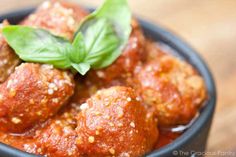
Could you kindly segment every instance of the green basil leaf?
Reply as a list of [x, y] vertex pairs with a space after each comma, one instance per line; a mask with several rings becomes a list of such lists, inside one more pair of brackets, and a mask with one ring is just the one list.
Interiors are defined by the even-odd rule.
[[91, 14], [82, 22], [78, 31], [82, 33], [84, 37], [86, 48], [88, 54], [85, 59], [86, 62], [90, 63], [91, 67], [95, 69], [103, 68], [113, 63], [121, 54], [124, 47], [127, 42], [130, 35], [131, 29], [130, 22], [131, 24], [131, 13], [126, 0], [106, 0], [102, 7], [97, 10]]
[[70, 67], [70, 61], [66, 55], [67, 51], [68, 53], [68, 48], [70, 52], [71, 46], [70, 42], [63, 38], [55, 36], [49, 33], [49, 32], [42, 29], [38, 29], [24, 26], [7, 26], [3, 28], [3, 34], [7, 41], [10, 46], [12, 47], [22, 60], [32, 62], [45, 63], [54, 65], [56, 67], [60, 68], [65, 69]]
[[81, 63], [77, 64], [73, 63], [71, 64], [73, 68], [77, 70], [81, 75], [85, 75], [89, 70], [90, 69], [90, 65], [87, 63]]
[[87, 50], [89, 53], [90, 54], [86, 56], [85, 60], [91, 64], [94, 68], [99, 68], [104, 61], [105, 61], [104, 58], [113, 54], [114, 51], [118, 48], [120, 44], [120, 40], [116, 34], [115, 30], [113, 28], [112, 24], [110, 24], [108, 20], [104, 19], [97, 20], [94, 24], [89, 27], [88, 28], [86, 32], [89, 34], [85, 34], [87, 40], [85, 40]]
[[78, 33], [74, 40], [72, 44], [73, 45], [73, 49], [69, 55], [70, 56], [70, 60], [75, 63], [79, 63], [83, 61], [87, 54], [85, 46], [85, 42], [82, 34], [80, 33]]

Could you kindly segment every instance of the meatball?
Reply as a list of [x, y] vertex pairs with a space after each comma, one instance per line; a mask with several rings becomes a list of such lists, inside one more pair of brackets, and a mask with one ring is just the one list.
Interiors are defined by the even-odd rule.
[[87, 11], [86, 11], [76, 4], [70, 3], [65, 1], [53, 0], [51, 1], [46, 1], [37, 9], [35, 13], [32, 14], [24, 20], [21, 24], [29, 26], [33, 26], [42, 28], [50, 31], [56, 35], [62, 36], [68, 39], [72, 40], [75, 32], [76, 32], [79, 26], [80, 21], [88, 14]]
[[[193, 68], [192, 66], [185, 62], [170, 55], [160, 52], [156, 47], [157, 57], [153, 57], [143, 66], [138, 70], [136, 72], [137, 89], [141, 94], [146, 104], [150, 106], [155, 108], [159, 123], [162, 126], [173, 126], [188, 123], [197, 113], [199, 108], [206, 97], [206, 92], [204, 82], [203, 80]], [[155, 48], [153, 47], [152, 53], [155, 52]]]
[[[14, 52], [8, 45], [1, 33], [0, 33], [0, 84], [3, 83], [14, 70], [16, 66], [20, 63], [20, 59], [18, 57]], [[6, 22], [5, 20], [1, 25], [0, 31], [1, 32], [1, 28], [8, 24], [7, 20]]]
[[54, 69], [53, 70], [53, 66], [28, 63], [24, 63], [17, 67], [14, 73], [10, 75], [8, 79], [0, 86], [0, 131], [17, 132], [22, 132], [26, 129], [28, 129], [36, 123], [44, 121], [49, 117], [55, 114], [62, 105], [66, 103], [68, 99], [73, 93], [74, 87], [74, 83], [71, 75], [66, 72]]
[[145, 42], [144, 36], [142, 31], [138, 23], [134, 18], [131, 23], [132, 27], [132, 32], [126, 47], [125, 48], [122, 53], [119, 57], [113, 64], [108, 67], [104, 69], [98, 70], [96, 70], [89, 72], [87, 81], [94, 82], [99, 85], [100, 84], [102, 86], [121, 85], [121, 81], [123, 83], [127, 81], [127, 79], [129, 79], [133, 73], [133, 72], [137, 65], [141, 64], [142, 61], [145, 60], [144, 48]]
[[79, 157], [80, 154], [76, 146], [76, 139], [77, 135], [75, 129], [77, 122], [75, 118], [79, 111], [79, 106], [72, 108], [67, 106], [60, 110], [56, 115], [49, 119], [44, 123], [35, 127], [28, 132], [24, 133], [24, 136], [15, 136], [11, 134], [8, 134], [0, 132], [0, 142], [10, 145], [16, 148], [29, 153], [45, 156], [56, 157]]
[[76, 130], [78, 135], [76, 140], [77, 146], [81, 154], [87, 156], [99, 157], [108, 156], [118, 156], [123, 157], [127, 156], [132, 157], [141, 156], [152, 149], [157, 139], [158, 135], [157, 125], [155, 120], [153, 118], [152, 114], [147, 113], [139, 98], [135, 93], [133, 89], [127, 87], [116, 86], [106, 89], [100, 90], [83, 104], [80, 107], [82, 111], [79, 113], [77, 118], [78, 122]]
[[74, 157], [79, 157], [80, 155], [79, 151], [76, 145], [76, 140], [77, 134], [75, 130], [75, 125], [72, 114], [71, 114], [67, 112], [62, 115], [62, 116], [54, 118], [54, 119], [49, 122], [48, 123], [45, 128], [42, 129], [36, 136], [36, 143], [39, 149], [35, 152], [36, 154], [47, 155], [51, 157], [69, 157], [67, 156]]

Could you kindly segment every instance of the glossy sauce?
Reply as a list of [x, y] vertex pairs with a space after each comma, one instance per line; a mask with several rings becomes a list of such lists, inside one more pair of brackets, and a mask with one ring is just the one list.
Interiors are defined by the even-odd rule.
[[161, 130], [160, 132], [158, 141], [155, 147], [155, 149], [158, 149], [173, 142], [173, 141], [183, 134], [184, 133], [178, 133], [170, 131], [163, 131], [160, 129]]

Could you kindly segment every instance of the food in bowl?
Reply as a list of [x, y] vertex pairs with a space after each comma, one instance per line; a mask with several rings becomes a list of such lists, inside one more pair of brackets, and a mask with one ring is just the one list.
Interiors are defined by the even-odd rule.
[[46, 1], [34, 12], [16, 26], [11, 26], [4, 22], [2, 28], [2, 44], [0, 54], [4, 59], [14, 61], [7, 66], [2, 62], [0, 69], [4, 74], [0, 87], [0, 141], [23, 151], [39, 155], [56, 156], [112, 156], [131, 157], [142, 156], [171, 142], [182, 134], [184, 130], [177, 131], [179, 126], [187, 126], [197, 115], [207, 97], [205, 84], [202, 78], [190, 64], [173, 55], [160, 44], [145, 37], [137, 21], [131, 17], [125, 0], [107, 0], [102, 7], [91, 14], [76, 4], [72, 4], [64, 1]]

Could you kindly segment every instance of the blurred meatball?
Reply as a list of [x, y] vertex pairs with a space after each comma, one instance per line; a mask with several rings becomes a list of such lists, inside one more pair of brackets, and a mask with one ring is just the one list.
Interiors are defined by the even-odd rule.
[[95, 83], [99, 85], [99, 83], [103, 85], [102, 86], [106, 85], [110, 86], [111, 85], [120, 85], [122, 80], [124, 81], [122, 82], [126, 81], [126, 79], [131, 77], [136, 66], [140, 64], [144, 60], [146, 55], [143, 53], [145, 42], [144, 36], [142, 31], [138, 23], [135, 19], [133, 19], [131, 25], [132, 23], [132, 32], [126, 47], [125, 48], [122, 53], [119, 57], [113, 64], [108, 67], [104, 69], [98, 70], [96, 70], [89, 72], [88, 77], [89, 79], [86, 81], [97, 82]]
[[44, 121], [49, 117], [55, 114], [62, 105], [66, 103], [69, 97], [73, 94], [74, 84], [71, 75], [66, 72], [54, 69], [48, 65], [43, 65], [37, 64], [25, 63], [16, 68], [15, 72], [9, 76], [9, 77], [0, 87], [0, 131], [17, 132], [22, 132], [26, 129], [31, 127], [36, 123]]
[[81, 106], [82, 111], [78, 115], [77, 119], [78, 121], [78, 125], [76, 129], [78, 135], [76, 140], [78, 149], [79, 149], [81, 154], [87, 156], [99, 157], [108, 156], [132, 157], [141, 156], [152, 149], [157, 139], [158, 133], [156, 122], [154, 120], [152, 115], [147, 113], [145, 109], [141, 104], [139, 97], [138, 98], [133, 89], [126, 87], [122, 87], [117, 86], [98, 91], [96, 94], [89, 99], [83, 104]]
[[136, 71], [136, 77], [138, 81], [138, 89], [142, 96], [145, 102], [150, 106], [155, 108], [158, 119], [161, 126], [170, 126], [188, 123], [195, 115], [198, 111], [199, 108], [206, 97], [206, 90], [203, 79], [198, 74], [193, 68], [193, 67], [184, 61], [170, 55], [164, 53], [157, 49], [153, 47], [151, 51], [152, 55], [156, 53], [156, 57], [149, 57], [151, 58], [146, 64]]
[[86, 11], [76, 4], [70, 3], [63, 0], [54, 0], [50, 1], [46, 1], [37, 9], [35, 13], [32, 14], [28, 17], [22, 22], [23, 25], [39, 27], [50, 31], [56, 35], [65, 37], [66, 38], [72, 40], [75, 32], [76, 32], [79, 26], [80, 21], [88, 14], [87, 11]]
[[[14, 52], [8, 45], [1, 33], [0, 34], [0, 84], [3, 83], [14, 70], [15, 67], [20, 63], [20, 59], [18, 57]], [[8, 23], [9, 22], [5, 21], [1, 24], [0, 33], [3, 26], [8, 25]]]

